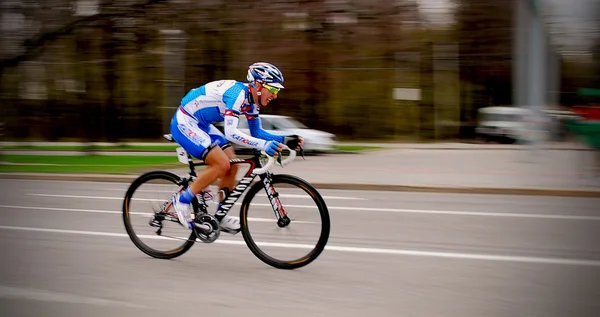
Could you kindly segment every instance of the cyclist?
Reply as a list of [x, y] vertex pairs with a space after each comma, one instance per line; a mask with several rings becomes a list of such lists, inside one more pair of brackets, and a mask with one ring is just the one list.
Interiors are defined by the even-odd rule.
[[[184, 191], [173, 196], [172, 202], [181, 224], [189, 229], [193, 228], [191, 200], [217, 179], [220, 179], [218, 186], [220, 190], [229, 191], [234, 185], [237, 168], [236, 164], [230, 165], [229, 160], [236, 157], [231, 142], [247, 147], [263, 150], [270, 156], [274, 156], [282, 150], [281, 142], [294, 149], [303, 144], [302, 137], [295, 135], [286, 136], [271, 134], [262, 129], [259, 116], [260, 107], [265, 107], [278, 96], [278, 92], [283, 88], [284, 79], [280, 70], [270, 63], [258, 62], [249, 66], [247, 73], [247, 83], [231, 80], [220, 80], [211, 82], [191, 90], [185, 95], [171, 121], [170, 131], [174, 139], [191, 155], [206, 162], [208, 166], [200, 172], [194, 182]], [[224, 212], [216, 212], [215, 217], [220, 223], [221, 230], [235, 235], [240, 229], [239, 220], [229, 216]], [[238, 131], [239, 115], [246, 115], [251, 136]], [[212, 123], [224, 121], [224, 135]], [[225, 197], [219, 197], [220, 202]]]

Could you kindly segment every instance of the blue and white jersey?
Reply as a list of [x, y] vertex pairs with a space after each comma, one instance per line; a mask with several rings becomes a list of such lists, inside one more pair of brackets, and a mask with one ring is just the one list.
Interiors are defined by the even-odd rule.
[[[199, 127], [207, 129], [213, 122], [220, 122], [224, 121], [224, 133], [227, 140], [240, 145], [253, 147], [259, 149], [264, 149], [267, 141], [275, 140], [283, 143], [284, 136], [274, 135], [262, 130], [258, 116], [259, 107], [248, 102], [248, 97], [249, 93], [247, 84], [233, 80], [221, 80], [211, 82], [197, 88], [193, 89], [182, 99], [179, 111], [189, 118], [193, 118], [197, 123]], [[238, 130], [239, 114], [244, 114], [248, 120], [248, 124], [252, 137]]]
[[238, 114], [242, 112], [242, 107], [244, 111], [251, 110], [243, 106], [250, 106], [248, 99], [248, 85], [234, 80], [218, 80], [191, 90], [181, 101], [181, 106], [184, 112], [192, 116], [198, 120], [200, 125], [204, 124], [207, 126], [214, 122], [219, 122], [224, 120], [225, 110], [231, 110], [237, 112]]

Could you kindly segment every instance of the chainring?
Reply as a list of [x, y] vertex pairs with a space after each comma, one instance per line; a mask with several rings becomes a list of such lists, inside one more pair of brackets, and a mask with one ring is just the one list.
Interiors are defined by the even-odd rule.
[[207, 213], [201, 213], [203, 214], [198, 214], [194, 220], [194, 222], [203, 225], [207, 225], [212, 229], [206, 232], [203, 230], [195, 226], [194, 231], [199, 240], [205, 243], [211, 243], [215, 241], [219, 238], [220, 234], [220, 228], [219, 223], [215, 217]]

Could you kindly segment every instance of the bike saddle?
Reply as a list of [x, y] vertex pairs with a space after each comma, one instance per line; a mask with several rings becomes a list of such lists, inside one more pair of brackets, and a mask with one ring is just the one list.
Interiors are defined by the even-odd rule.
[[164, 134], [163, 137], [170, 142], [175, 142], [174, 137], [173, 139], [172, 134]]

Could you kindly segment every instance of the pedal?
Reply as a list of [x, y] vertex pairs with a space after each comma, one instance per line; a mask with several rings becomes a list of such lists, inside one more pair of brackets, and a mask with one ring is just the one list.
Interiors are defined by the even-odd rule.
[[239, 230], [233, 230], [224, 228], [220, 228], [221, 232], [224, 232], [230, 234], [235, 235], [241, 231], [241, 227]]
[[150, 221], [149, 224], [152, 227], [160, 228], [162, 227], [162, 223], [154, 219]]

